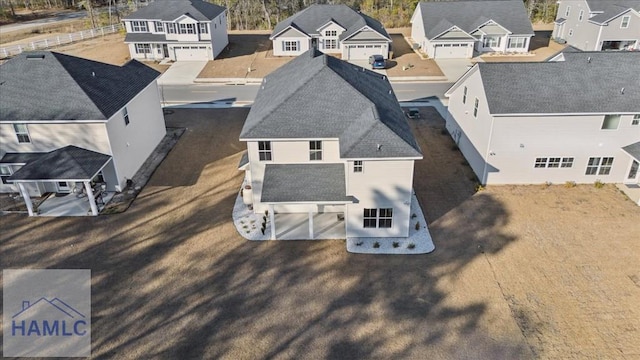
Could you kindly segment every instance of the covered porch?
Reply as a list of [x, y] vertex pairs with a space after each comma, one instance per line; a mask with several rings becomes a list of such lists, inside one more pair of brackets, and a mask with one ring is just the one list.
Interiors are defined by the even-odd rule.
[[[111, 156], [70, 145], [44, 154], [37, 159], [28, 163], [10, 176], [7, 181], [16, 185], [26, 206], [29, 216], [41, 215], [54, 216], [85, 216], [89, 215], [96, 216], [99, 212], [99, 204], [104, 206], [109, 195], [105, 192], [106, 184], [93, 185], [93, 180], [112, 160]], [[27, 187], [31, 184], [53, 184], [52, 188], [60, 190], [48, 198], [38, 208], [34, 207]], [[71, 184], [76, 184], [72, 188]]]
[[617, 184], [617, 187], [633, 201], [640, 206], [640, 142], [637, 142], [621, 148], [630, 158], [629, 165], [626, 173], [625, 174], [625, 178], [622, 184]]

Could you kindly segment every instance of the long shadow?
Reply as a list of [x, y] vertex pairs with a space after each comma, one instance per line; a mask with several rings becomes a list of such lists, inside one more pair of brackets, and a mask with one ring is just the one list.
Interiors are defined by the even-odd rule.
[[548, 47], [549, 45], [550, 40], [552, 32], [553, 31], [536, 31], [534, 32], [535, 36], [531, 38], [530, 43], [530, 48], [529, 46], [530, 51], [531, 51], [544, 47]]
[[221, 59], [230, 58], [253, 54], [257, 51], [267, 50], [271, 46], [269, 38], [269, 35], [251, 34], [228, 34], [229, 43], [217, 59]]

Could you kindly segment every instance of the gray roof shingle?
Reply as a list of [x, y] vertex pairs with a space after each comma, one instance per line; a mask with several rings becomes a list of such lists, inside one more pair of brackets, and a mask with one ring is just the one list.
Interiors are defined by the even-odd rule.
[[8, 182], [15, 181], [68, 180], [84, 181], [90, 180], [100, 171], [111, 158], [111, 156], [70, 145], [44, 154], [37, 159], [25, 165], [8, 178]]
[[519, 35], [535, 35], [522, 1], [518, 0], [466, 0], [461, 1], [420, 2], [418, 5], [421, 11], [426, 37], [432, 39], [450, 28], [453, 24], [469, 34], [491, 19], [513, 33]]
[[271, 39], [276, 35], [288, 27], [292, 26], [308, 35], [314, 35], [318, 34], [318, 29], [332, 20], [347, 30], [340, 35], [339, 39], [342, 40], [350, 36], [363, 27], [367, 26], [384, 36], [390, 40], [390, 37], [384, 27], [379, 21], [361, 13], [357, 12], [345, 5], [324, 5], [314, 4], [302, 10], [288, 18], [278, 23], [271, 35]]
[[9, 152], [4, 154], [2, 158], [0, 159], [0, 163], [9, 164], [25, 164], [33, 161], [39, 158], [46, 153], [37, 152], [33, 152], [17, 153]]
[[478, 65], [491, 114], [562, 113], [640, 113], [640, 52], [564, 52], [564, 61], [532, 63], [478, 63]]
[[633, 157], [637, 160], [640, 161], [640, 141], [635, 143], [634, 143], [624, 147], [622, 149]]
[[640, 0], [587, 0], [590, 12], [602, 12], [589, 19], [589, 21], [599, 24], [605, 24], [612, 19], [616, 17], [629, 9], [635, 9], [636, 11], [640, 11]]
[[[339, 138], [341, 158], [367, 158], [422, 157], [421, 152], [389, 83], [383, 76], [360, 67], [321, 53], [316, 50], [310, 50], [281, 67], [265, 78], [240, 134], [240, 139], [277, 139], [316, 138], [320, 139]], [[377, 150], [378, 143], [382, 147]]]
[[295, 202], [353, 202], [353, 198], [346, 195], [345, 174], [344, 164], [321, 164], [267, 164], [265, 168], [264, 183], [261, 199], [262, 203]]
[[130, 61], [121, 67], [54, 52], [38, 51], [19, 54], [0, 66], [0, 122], [14, 120], [28, 121], [33, 120], [107, 120], [123, 107], [160, 75], [157, 71], [135, 60]]
[[227, 9], [224, 7], [207, 2], [198, 0], [157, 0], [122, 18], [125, 20], [135, 20], [140, 19], [153, 20], [172, 21], [183, 15], [187, 15], [198, 21], [211, 21]]

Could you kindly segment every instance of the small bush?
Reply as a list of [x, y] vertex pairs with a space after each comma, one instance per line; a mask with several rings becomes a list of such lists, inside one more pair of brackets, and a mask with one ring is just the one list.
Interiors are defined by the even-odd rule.
[[415, 226], [415, 230], [417, 231], [420, 230], [420, 222], [418, 221]]
[[407, 248], [409, 249], [413, 249], [415, 248], [415, 244], [413, 243], [409, 243], [411, 244], [408, 244]]
[[393, 242], [392, 245], [394, 248], [398, 248], [400, 246], [399, 242]]
[[357, 242], [356, 245], [356, 246], [360, 246], [364, 244], [363, 243], [361, 240], [361, 242]]
[[478, 183], [475, 187], [475, 191], [478, 192], [485, 190], [485, 187], [483, 185], [479, 184]]
[[411, 219], [413, 219], [417, 217], [417, 216], [414, 212], [411, 216]]
[[373, 248], [378, 248], [380, 247], [380, 243], [376, 241], [373, 245]]
[[604, 187], [606, 185], [600, 180], [596, 180], [594, 184], [595, 188], [599, 189]]
[[575, 181], [566, 181], [564, 185], [565, 188], [572, 188], [576, 186], [576, 185]]

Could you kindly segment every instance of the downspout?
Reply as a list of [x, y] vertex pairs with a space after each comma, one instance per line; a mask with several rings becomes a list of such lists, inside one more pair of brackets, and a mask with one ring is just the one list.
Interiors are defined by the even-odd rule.
[[492, 138], [494, 126], [494, 123], [495, 117], [492, 116], [490, 130], [488, 142], [486, 151], [485, 156], [485, 161], [482, 178], [481, 183], [482, 186], [486, 185], [488, 175], [487, 173], [488, 163], [488, 159], [490, 151], [490, 146]]
[[[600, 27], [596, 43], [595, 44], [594, 51], [601, 51], [598, 48], [600, 41], [602, 30], [604, 26], [600, 25]], [[588, 52], [588, 49], [584, 49], [587, 50]]]

